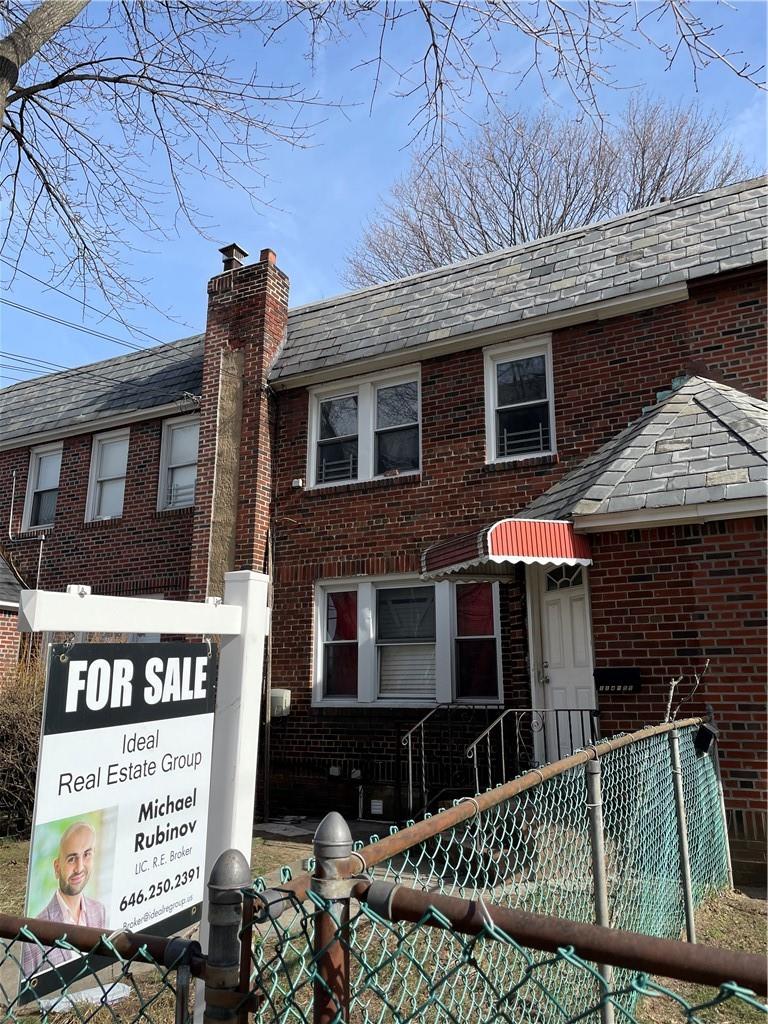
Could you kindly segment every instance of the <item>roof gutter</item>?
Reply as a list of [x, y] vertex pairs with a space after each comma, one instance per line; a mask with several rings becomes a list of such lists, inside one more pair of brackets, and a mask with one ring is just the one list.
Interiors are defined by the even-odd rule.
[[600, 300], [488, 328], [450, 335], [447, 329], [432, 331], [424, 344], [378, 355], [365, 357], [343, 364], [335, 363], [316, 369], [270, 378], [270, 386], [275, 390], [286, 390], [371, 372], [468, 349], [526, 337], [532, 334], [552, 331], [583, 323], [610, 319], [631, 313], [685, 301], [688, 297], [688, 281], [662, 286], [620, 296], [612, 299]]

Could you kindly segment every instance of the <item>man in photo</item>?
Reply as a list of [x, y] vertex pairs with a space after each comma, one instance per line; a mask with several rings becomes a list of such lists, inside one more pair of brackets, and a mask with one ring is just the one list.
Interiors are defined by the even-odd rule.
[[[106, 931], [106, 909], [100, 901], [85, 895], [84, 891], [90, 879], [95, 863], [95, 831], [87, 822], [76, 822], [68, 827], [61, 836], [57, 856], [52, 863], [57, 883], [57, 887], [48, 903], [38, 915], [37, 919], [96, 928]], [[71, 959], [77, 955], [70, 950], [53, 947], [43, 949], [30, 943], [25, 943], [22, 955], [22, 971], [26, 977], [36, 973], [42, 967], [52, 967]]]

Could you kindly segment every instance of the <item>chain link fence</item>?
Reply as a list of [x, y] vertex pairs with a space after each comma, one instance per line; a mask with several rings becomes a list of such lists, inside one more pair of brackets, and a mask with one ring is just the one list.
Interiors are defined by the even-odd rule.
[[[258, 1021], [312, 1021], [318, 997], [327, 1004], [324, 1019], [369, 1022], [515, 1021], [545, 1024], [549, 1022], [729, 1019], [710, 1015], [738, 1002], [744, 1011], [762, 1012], [753, 995], [714, 970], [700, 1005], [661, 985], [631, 963], [602, 969], [584, 958], [564, 939], [543, 956], [500, 925], [496, 909], [559, 918], [565, 925], [596, 922], [594, 807], [584, 769], [598, 751], [602, 791], [602, 856], [610, 927], [674, 941], [685, 925], [685, 903], [677, 823], [669, 726], [606, 742], [477, 797], [458, 801], [451, 809], [353, 852], [349, 870], [366, 878], [367, 892], [357, 882], [349, 920], [330, 886], [284, 876], [282, 889], [269, 891], [259, 879], [248, 895], [262, 920], [254, 926], [252, 984], [261, 1006]], [[694, 742], [700, 723], [695, 719], [678, 728], [683, 788], [687, 805], [691, 888], [695, 905], [728, 886], [730, 865], [714, 756], [697, 754]], [[461, 899], [481, 923], [481, 933], [469, 936], [461, 923], [441, 915], [439, 905], [444, 896]], [[423, 907], [423, 915], [407, 922], [392, 920], [393, 905], [406, 889], [424, 896], [409, 908]], [[644, 996], [654, 1004], [663, 997], [670, 1005], [669, 1017], [643, 1017]], [[318, 946], [317, 917], [329, 917]], [[347, 975], [340, 991], [333, 976]]]
[[[609, 740], [487, 792], [456, 802], [451, 808], [353, 849], [347, 826], [339, 815], [329, 815], [317, 831], [312, 873], [293, 878], [287, 867], [271, 890], [261, 878], [243, 889], [243, 859], [228, 888], [217, 864], [217, 885], [209, 887], [211, 936], [206, 957], [195, 942], [119, 933], [111, 936], [0, 915], [0, 1020], [125, 1021], [184, 1024], [192, 1019], [193, 977], [205, 978], [205, 1020], [265, 1024], [374, 1024], [502, 1022], [529, 1024], [716, 1022], [734, 1024], [763, 1019], [768, 1011], [753, 993], [765, 990], [765, 965], [759, 957], [679, 942], [688, 903], [697, 905], [729, 885], [729, 865], [716, 756], [697, 748], [698, 719]], [[38, 945], [46, 963], [61, 972], [61, 991], [43, 996], [33, 979], [18, 984], [22, 946]], [[60, 967], [60, 950], [91, 955]], [[688, 843], [689, 858], [681, 856], [680, 820]], [[679, 776], [673, 749], [679, 742]]]

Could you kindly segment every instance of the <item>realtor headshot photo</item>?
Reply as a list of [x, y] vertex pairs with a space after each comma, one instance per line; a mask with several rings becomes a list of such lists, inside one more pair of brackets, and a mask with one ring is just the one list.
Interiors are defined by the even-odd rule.
[[[107, 918], [104, 887], [105, 866], [100, 860], [103, 854], [110, 854], [112, 846], [103, 834], [112, 832], [108, 822], [106, 828], [101, 828], [104, 812], [97, 812], [74, 819], [46, 823], [36, 829], [33, 841], [27, 909], [28, 915], [42, 920], [107, 930]], [[22, 972], [27, 977], [75, 958], [78, 954], [70, 949], [25, 944], [22, 957]]]

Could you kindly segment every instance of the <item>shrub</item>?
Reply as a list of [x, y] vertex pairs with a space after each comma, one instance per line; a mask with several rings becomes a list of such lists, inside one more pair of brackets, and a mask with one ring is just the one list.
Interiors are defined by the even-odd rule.
[[44, 664], [35, 656], [28, 661], [22, 661], [15, 668], [5, 672], [0, 679], [0, 699], [3, 703], [0, 718], [0, 833], [7, 836], [26, 834], [30, 829], [34, 802], [36, 773], [44, 691]]

